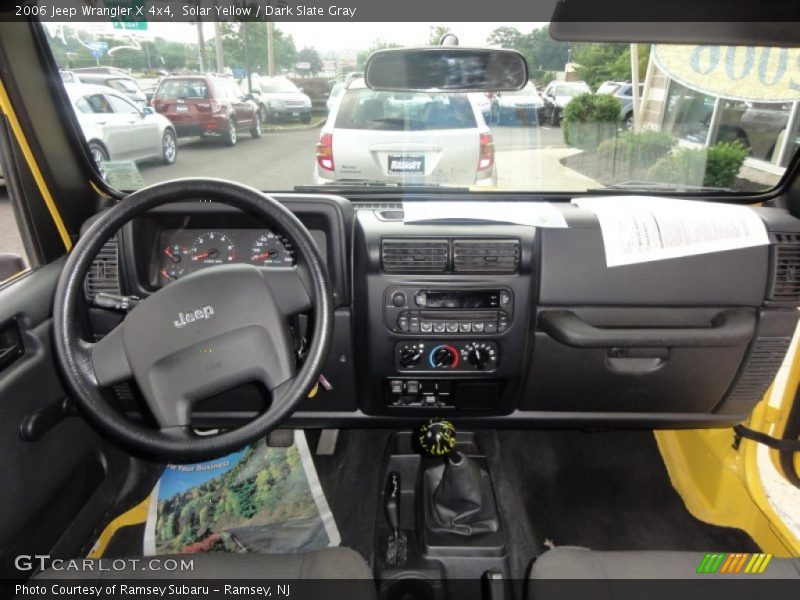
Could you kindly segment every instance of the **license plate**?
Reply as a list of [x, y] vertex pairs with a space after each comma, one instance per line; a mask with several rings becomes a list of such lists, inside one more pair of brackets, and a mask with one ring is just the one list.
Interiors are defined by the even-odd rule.
[[189, 107], [186, 105], [176, 105], [176, 112], [188, 112]]
[[388, 172], [391, 174], [424, 174], [425, 170], [425, 157], [422, 155], [388, 155]]
[[300, 113], [298, 112], [292, 112], [292, 116], [295, 117], [299, 117], [300, 115]]

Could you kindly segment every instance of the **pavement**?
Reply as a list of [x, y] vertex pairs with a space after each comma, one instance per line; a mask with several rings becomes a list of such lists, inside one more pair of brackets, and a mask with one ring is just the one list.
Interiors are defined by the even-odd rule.
[[[247, 134], [241, 134], [237, 146], [227, 147], [214, 139], [184, 138], [180, 140], [178, 158], [175, 164], [167, 166], [155, 163], [144, 163], [137, 165], [145, 182], [150, 184], [171, 179], [197, 176], [222, 178], [242, 182], [264, 191], [291, 191], [296, 185], [314, 185], [315, 146], [319, 136], [319, 125], [313, 124], [306, 127], [289, 127], [264, 133], [260, 139], [253, 139]], [[564, 145], [560, 128], [548, 126], [531, 127], [517, 126], [497, 126], [492, 129], [494, 137], [499, 188], [538, 191], [577, 191], [600, 186], [597, 182], [563, 166], [558, 160], [577, 151]], [[10, 252], [25, 255], [11, 207], [4, 188], [0, 187], [0, 253]]]

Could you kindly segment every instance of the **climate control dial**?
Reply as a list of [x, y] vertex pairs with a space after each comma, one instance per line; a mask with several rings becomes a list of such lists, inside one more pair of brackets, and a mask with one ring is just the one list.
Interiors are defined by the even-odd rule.
[[432, 348], [429, 354], [429, 363], [432, 368], [437, 369], [453, 369], [457, 368], [460, 361], [460, 355], [458, 349], [448, 344], [441, 344]]

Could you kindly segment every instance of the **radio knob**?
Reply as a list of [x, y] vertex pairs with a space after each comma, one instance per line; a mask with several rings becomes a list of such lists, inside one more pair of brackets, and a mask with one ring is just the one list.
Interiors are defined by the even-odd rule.
[[402, 350], [399, 361], [402, 367], [407, 368], [416, 365], [419, 361], [422, 355], [422, 353], [420, 349], [413, 347], [409, 347]]
[[460, 359], [456, 349], [448, 345], [441, 345], [436, 347], [431, 351], [430, 358], [430, 363], [433, 368], [456, 368]]
[[394, 306], [399, 308], [404, 306], [406, 301], [406, 297], [404, 293], [400, 291], [396, 291], [391, 297], [391, 301]]

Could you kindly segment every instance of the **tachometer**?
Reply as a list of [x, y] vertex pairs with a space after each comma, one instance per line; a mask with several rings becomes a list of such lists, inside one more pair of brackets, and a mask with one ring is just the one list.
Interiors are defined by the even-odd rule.
[[234, 244], [230, 238], [225, 234], [211, 231], [203, 234], [196, 239], [193, 246], [189, 249], [188, 254], [192, 262], [196, 264], [208, 265], [212, 265], [232, 263], [236, 261], [236, 249]]
[[285, 236], [271, 232], [267, 232], [259, 236], [254, 242], [251, 251], [250, 259], [251, 263], [258, 265], [286, 266], [290, 266], [294, 264], [294, 250], [290, 240]]

